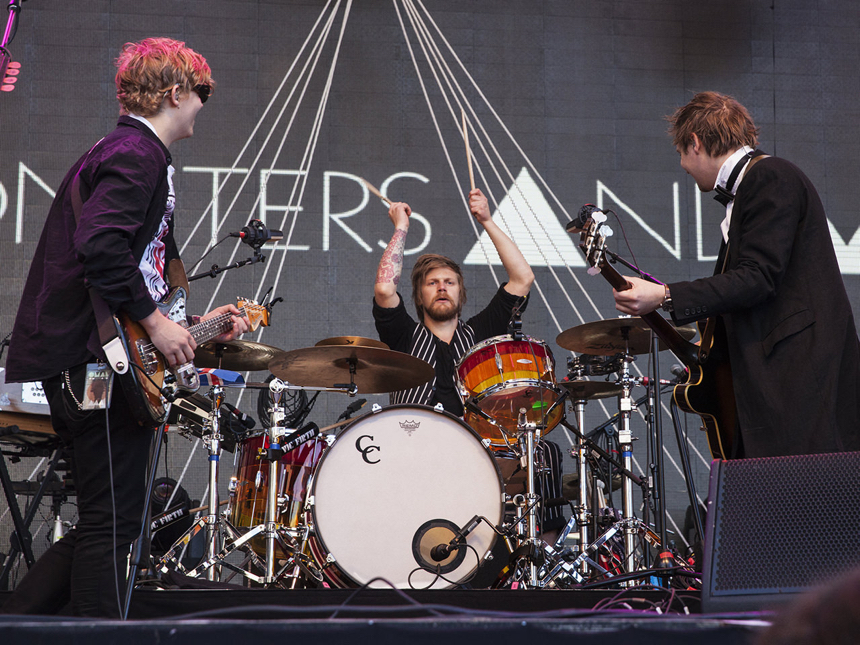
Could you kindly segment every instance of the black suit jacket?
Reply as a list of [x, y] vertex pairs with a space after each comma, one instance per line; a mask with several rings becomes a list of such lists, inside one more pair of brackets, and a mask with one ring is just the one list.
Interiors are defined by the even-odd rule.
[[799, 168], [785, 160], [771, 157], [760, 161], [743, 177], [734, 201], [725, 271], [701, 280], [670, 284], [675, 310], [673, 317], [678, 325], [722, 314], [727, 332], [727, 347], [732, 370], [743, 452], [735, 456], [756, 457], [827, 452], [860, 449], [860, 341], [835, 254], [824, 210], [815, 188]]

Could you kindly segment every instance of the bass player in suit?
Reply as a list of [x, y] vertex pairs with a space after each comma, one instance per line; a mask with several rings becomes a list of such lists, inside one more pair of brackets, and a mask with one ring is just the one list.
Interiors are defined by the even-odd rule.
[[860, 345], [851, 306], [844, 286], [823, 207], [814, 186], [796, 165], [756, 150], [758, 130], [746, 109], [730, 96], [704, 91], [669, 116], [670, 130], [683, 169], [694, 178], [701, 192], [717, 191], [715, 198], [726, 206], [726, 216], [721, 225], [723, 238], [715, 275], [697, 280], [661, 285], [630, 277], [631, 289], [613, 292], [618, 311], [638, 316], [662, 307], [678, 325], [718, 316], [724, 325], [725, 350], [730, 366], [737, 413], [735, 436], [727, 438], [731, 447], [725, 457], [762, 457], [860, 450]]
[[[77, 524], [37, 561], [2, 608], [5, 614], [51, 614], [62, 610], [69, 602], [75, 616], [114, 617], [121, 615], [130, 542], [138, 536], [144, 504], [147, 463], [154, 430], [152, 423], [140, 423], [133, 416], [127, 393], [115, 381], [109, 409], [90, 409], [87, 384], [93, 370], [108, 373], [88, 289], [94, 291], [113, 313], [121, 313], [140, 323], [170, 366], [192, 361], [197, 343], [187, 330], [161, 313], [154, 303], [168, 292], [168, 263], [179, 256], [173, 238], [174, 195], [169, 145], [192, 135], [195, 119], [212, 88], [211, 70], [203, 57], [176, 40], [150, 37], [138, 43], [126, 43], [117, 60], [116, 89], [121, 113], [117, 127], [79, 160], [66, 175], [50, 209], [27, 280], [12, 335], [7, 363], [7, 381], [42, 381], [55, 430], [70, 448], [78, 511]], [[224, 305], [202, 317], [211, 325], [215, 316], [233, 328], [217, 338], [226, 342], [249, 329], [235, 305]]]

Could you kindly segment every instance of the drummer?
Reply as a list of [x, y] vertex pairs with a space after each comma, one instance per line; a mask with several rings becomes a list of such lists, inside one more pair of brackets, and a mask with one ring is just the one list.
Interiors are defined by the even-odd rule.
[[[466, 300], [466, 290], [459, 264], [444, 256], [426, 253], [417, 259], [412, 272], [412, 297], [418, 321], [410, 316], [398, 291], [411, 209], [407, 203], [398, 202], [390, 204], [389, 215], [395, 230], [379, 264], [374, 291], [373, 315], [380, 339], [393, 350], [410, 354], [428, 362], [435, 370], [435, 379], [421, 386], [391, 393], [391, 404], [441, 405], [452, 414], [463, 417], [464, 409], [456, 388], [455, 365], [475, 344], [491, 337], [506, 334], [513, 315], [525, 309], [534, 274], [519, 249], [491, 218], [487, 199], [479, 188], [469, 192], [469, 205], [472, 214], [494, 244], [508, 277], [484, 309], [464, 322], [460, 317]], [[541, 492], [544, 498], [559, 498], [561, 494], [561, 452], [557, 445], [544, 441], [546, 459], [552, 473], [550, 488]], [[546, 509], [541, 529], [545, 539], [565, 524], [559, 508]]]

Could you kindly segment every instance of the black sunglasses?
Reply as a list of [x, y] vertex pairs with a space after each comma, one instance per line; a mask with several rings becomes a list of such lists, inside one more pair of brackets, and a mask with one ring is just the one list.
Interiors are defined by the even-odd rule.
[[212, 86], [207, 83], [202, 83], [199, 85], [195, 85], [194, 90], [200, 98], [200, 103], [205, 103], [209, 99], [209, 95], [212, 94]]
[[198, 84], [192, 89], [199, 97], [202, 103], [206, 103], [212, 91], [212, 87], [208, 84]]

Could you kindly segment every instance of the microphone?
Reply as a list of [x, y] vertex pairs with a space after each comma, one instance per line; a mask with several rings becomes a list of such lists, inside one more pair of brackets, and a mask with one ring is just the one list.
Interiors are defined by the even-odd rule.
[[252, 219], [249, 223], [238, 232], [233, 232], [229, 233], [229, 237], [238, 237], [245, 243], [256, 249], [261, 248], [267, 241], [279, 241], [283, 239], [283, 231], [270, 229], [259, 219]]
[[227, 402], [222, 402], [222, 407], [226, 408], [230, 413], [234, 415], [245, 428], [250, 430], [255, 427], [256, 421], [245, 413], [241, 411], [231, 404]]
[[673, 379], [673, 383], [680, 383], [689, 377], [689, 371], [686, 367], [679, 364], [674, 364], [671, 369], [671, 373], [676, 377]]
[[585, 204], [580, 209], [576, 218], [568, 223], [565, 227], [566, 232], [580, 232], [584, 230], [589, 219], [598, 219], [593, 216], [597, 213], [604, 214], [598, 223], [606, 221], [605, 211], [592, 204]]
[[319, 426], [315, 422], [310, 422], [300, 429], [289, 435], [281, 445], [281, 450], [285, 453], [289, 452], [316, 437], [320, 432]]
[[343, 413], [338, 417], [336, 421], [338, 421], [351, 418], [351, 415], [358, 411], [360, 409], [366, 404], [367, 400], [362, 398], [363, 399], [358, 399], [349, 405]]
[[430, 556], [435, 562], [440, 562], [446, 559], [452, 551], [462, 549], [462, 543], [469, 534], [477, 528], [481, 521], [481, 516], [475, 515], [465, 527], [458, 531], [448, 544], [439, 544], [433, 547], [430, 552]]

